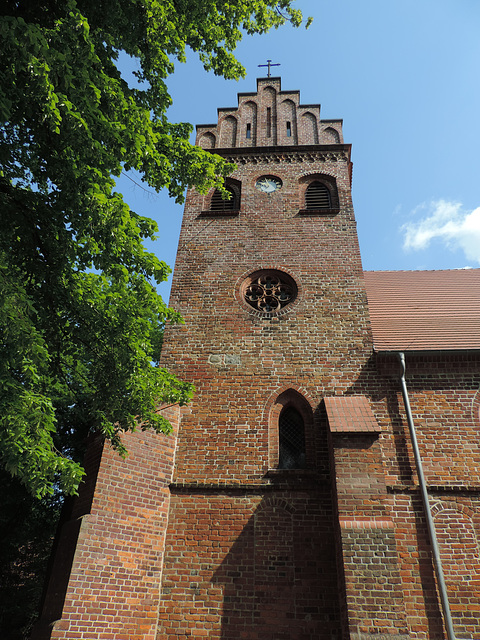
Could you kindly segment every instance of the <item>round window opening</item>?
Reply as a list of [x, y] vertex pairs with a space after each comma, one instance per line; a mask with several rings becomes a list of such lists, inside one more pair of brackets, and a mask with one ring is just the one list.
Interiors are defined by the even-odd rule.
[[275, 270], [267, 270], [263, 271], [258, 271], [250, 275], [243, 284], [242, 291], [244, 300], [253, 308], [265, 314], [275, 314], [294, 301], [297, 295], [298, 289], [294, 280], [287, 274], [283, 272]]

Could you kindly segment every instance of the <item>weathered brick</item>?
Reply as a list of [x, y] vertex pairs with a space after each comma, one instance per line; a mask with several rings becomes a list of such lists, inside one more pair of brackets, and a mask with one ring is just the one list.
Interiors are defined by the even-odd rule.
[[[176, 428], [171, 438], [142, 432], [127, 437], [130, 455], [125, 461], [95, 442], [89, 450], [89, 479], [66, 521], [44, 614], [33, 638], [49, 638], [48, 624], [56, 620], [51, 638], [174, 640], [197, 636], [226, 640], [319, 640], [337, 638], [363, 640], [444, 639], [444, 632], [428, 538], [394, 356], [374, 353], [351, 195], [350, 146], [343, 142], [341, 120], [320, 120], [320, 105], [300, 105], [298, 91], [281, 91], [279, 78], [259, 79], [257, 93], [239, 95], [239, 107], [219, 110], [218, 124], [197, 127], [198, 143], [237, 162], [232, 178], [238, 207], [225, 215], [209, 212], [211, 196], [188, 190], [170, 303], [185, 317], [186, 325], [167, 327], [162, 364], [197, 386], [194, 400], [188, 407], [164, 409]], [[459, 638], [480, 637], [480, 567], [478, 551], [480, 470], [478, 445], [480, 364], [478, 353], [407, 353], [407, 377], [456, 630]], [[244, 298], [244, 284], [253, 272], [275, 269], [297, 284], [297, 299], [275, 315], [253, 309]], [[305, 469], [279, 469], [279, 418], [290, 405], [297, 408], [305, 427]], [[329, 211], [306, 211], [305, 188], [316, 178], [333, 188]], [[260, 176], [273, 176], [282, 182], [281, 190], [262, 194], [254, 185]], [[330, 431], [327, 410], [334, 405], [336, 414]]]

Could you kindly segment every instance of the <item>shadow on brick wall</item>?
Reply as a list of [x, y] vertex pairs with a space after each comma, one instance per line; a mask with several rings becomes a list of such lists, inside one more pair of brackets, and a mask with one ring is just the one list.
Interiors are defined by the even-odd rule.
[[302, 640], [340, 637], [340, 630], [335, 547], [330, 496], [326, 494], [263, 498], [258, 507], [213, 577], [212, 585], [221, 585], [223, 596], [223, 606], [220, 637], [224, 640], [247, 638], [251, 640]]

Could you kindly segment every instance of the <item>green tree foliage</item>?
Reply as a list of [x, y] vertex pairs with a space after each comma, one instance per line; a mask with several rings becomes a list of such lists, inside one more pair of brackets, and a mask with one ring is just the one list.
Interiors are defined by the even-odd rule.
[[45, 573], [61, 505], [61, 501], [48, 496], [40, 500], [35, 497], [14, 478], [8, 475], [4, 470], [0, 469], [0, 493], [1, 497], [0, 520], [0, 590], [0, 639], [5, 640], [22, 640], [29, 637], [32, 625], [38, 616], [38, 603], [41, 598]]
[[[143, 248], [143, 239], [152, 238], [157, 230], [154, 222], [133, 212], [114, 189], [114, 179], [124, 170], [135, 169], [149, 186], [157, 190], [166, 188], [179, 203], [187, 185], [195, 185], [201, 192], [219, 185], [232, 168], [220, 158], [189, 144], [190, 125], [169, 123], [166, 112], [171, 102], [166, 83], [176, 61], [184, 61], [187, 47], [198, 53], [206, 68], [227, 78], [239, 78], [245, 71], [232, 52], [244, 33], [262, 33], [288, 20], [298, 27], [303, 17], [285, 0], [3, 0], [0, 12], [0, 329], [0, 464], [12, 475], [18, 477], [37, 498], [53, 493], [56, 487], [66, 494], [75, 493], [83, 474], [79, 461], [80, 444], [91, 430], [100, 431], [124, 454], [120, 434], [139, 425], [164, 432], [170, 427], [155, 410], [159, 402], [188, 402], [193, 388], [157, 366], [165, 323], [181, 321], [178, 314], [164, 305], [154, 286], [166, 278], [170, 268]], [[120, 51], [139, 59], [138, 85], [131, 87], [122, 77], [116, 65]]]

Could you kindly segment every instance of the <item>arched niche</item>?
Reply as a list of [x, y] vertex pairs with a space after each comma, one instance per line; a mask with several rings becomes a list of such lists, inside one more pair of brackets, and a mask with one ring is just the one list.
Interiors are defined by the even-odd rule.
[[255, 544], [254, 554], [255, 560], [255, 583], [257, 587], [264, 588], [272, 587], [276, 590], [282, 587], [291, 587], [295, 578], [294, 549], [294, 513], [292, 507], [284, 500], [276, 498], [266, 498], [260, 505], [254, 514]]
[[236, 147], [237, 143], [237, 120], [234, 116], [230, 115], [225, 117], [221, 123], [220, 130], [220, 147], [225, 148]]
[[257, 104], [253, 101], [249, 100], [242, 104], [241, 111], [241, 129], [239, 133], [240, 146], [256, 146], [257, 132]]
[[[480, 602], [480, 568], [479, 545], [477, 536], [473, 522], [471, 510], [453, 501], [443, 501], [436, 504], [432, 510], [444, 573], [449, 596], [453, 623], [459, 637], [478, 637], [478, 633], [472, 636], [471, 615], [468, 602]], [[480, 624], [476, 630], [480, 631]]]
[[310, 112], [304, 112], [301, 117], [301, 137], [300, 144], [319, 144], [318, 124], [316, 116]]
[[268, 86], [263, 89], [262, 96], [262, 130], [265, 139], [265, 143], [275, 145], [277, 144], [277, 92], [273, 87]]
[[296, 105], [291, 99], [282, 100], [280, 107], [280, 118], [279, 118], [281, 130], [281, 144], [290, 144], [294, 145], [298, 143], [297, 134]]
[[210, 132], [207, 132], [200, 137], [198, 145], [199, 146], [204, 149], [210, 149], [215, 148], [216, 138], [214, 134]]
[[332, 127], [329, 127], [324, 130], [323, 135], [324, 140], [325, 144], [339, 144], [340, 142], [340, 137], [338, 131]]

